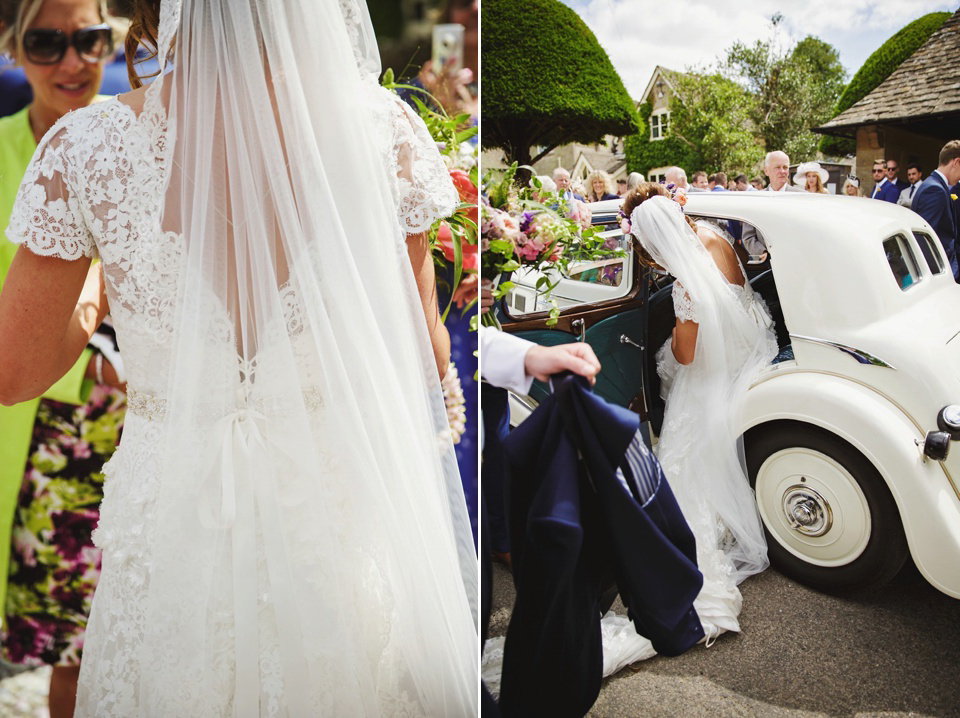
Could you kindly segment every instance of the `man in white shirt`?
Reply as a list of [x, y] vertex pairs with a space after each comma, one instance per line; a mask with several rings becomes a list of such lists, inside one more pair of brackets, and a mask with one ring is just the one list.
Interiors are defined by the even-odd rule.
[[912, 203], [913, 197], [918, 189], [923, 178], [922, 172], [917, 163], [910, 163], [907, 167], [907, 176], [910, 186], [902, 191], [897, 203], [910, 209]]
[[574, 192], [570, 186], [570, 173], [565, 169], [561, 167], [556, 167], [552, 176], [558, 190], [568, 202], [575, 199], [584, 202], [583, 196]]
[[[767, 153], [764, 162], [763, 170], [769, 180], [769, 184], [764, 191], [781, 192], [803, 192], [802, 188], [796, 187], [788, 182], [790, 162], [788, 155], [781, 151], [772, 151]], [[749, 255], [761, 257], [761, 262], [765, 257], [767, 249], [762, 236], [752, 225], [744, 223], [742, 242]]]

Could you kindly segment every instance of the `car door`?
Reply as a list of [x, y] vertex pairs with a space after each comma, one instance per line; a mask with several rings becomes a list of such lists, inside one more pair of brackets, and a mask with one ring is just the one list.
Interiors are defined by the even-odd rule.
[[[501, 303], [497, 310], [504, 330], [541, 345], [551, 346], [585, 340], [593, 348], [603, 366], [593, 391], [612, 402], [635, 411], [646, 419], [648, 397], [645, 388], [648, 384], [647, 338], [646, 332], [649, 274], [640, 264], [635, 254], [630, 251], [623, 260], [622, 281], [626, 283], [607, 300], [577, 302], [577, 287], [566, 283], [557, 288], [567, 304], [562, 310], [555, 326], [548, 327], [549, 312], [544, 310], [522, 313], [518, 311], [512, 292]], [[539, 401], [550, 391], [543, 383], [535, 382], [530, 396]]]

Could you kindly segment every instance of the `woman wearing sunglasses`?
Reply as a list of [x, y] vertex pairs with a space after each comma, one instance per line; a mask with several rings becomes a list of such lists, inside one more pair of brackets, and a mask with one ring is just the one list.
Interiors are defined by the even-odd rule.
[[[49, 704], [51, 718], [72, 717], [87, 617], [100, 569], [100, 554], [90, 541], [102, 495], [102, 464], [114, 451], [123, 421], [125, 396], [113, 386], [120, 380], [114, 365], [120, 366], [111, 336], [97, 333], [94, 338], [100, 348], [91, 345], [69, 371], [40, 399], [0, 408], [0, 608], [5, 608], [2, 635], [3, 656], [10, 662], [35, 666], [52, 664]], [[107, 24], [104, 4], [95, 0], [14, 0], [0, 3], [0, 51], [10, 54], [24, 70], [33, 94], [32, 104], [15, 114], [0, 120], [0, 229], [6, 228], [21, 179], [40, 140], [63, 115], [95, 101], [105, 63], [114, 48], [113, 30]], [[5, 279], [17, 246], [0, 235], [0, 287]]]

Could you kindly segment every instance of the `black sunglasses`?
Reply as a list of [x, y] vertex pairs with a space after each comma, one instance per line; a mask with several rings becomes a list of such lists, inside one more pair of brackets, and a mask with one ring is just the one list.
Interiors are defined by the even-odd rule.
[[114, 51], [113, 34], [109, 25], [101, 24], [80, 29], [69, 35], [58, 29], [49, 29], [39, 28], [27, 30], [23, 37], [23, 48], [25, 56], [30, 62], [40, 65], [51, 65], [59, 63], [63, 58], [69, 47], [73, 46], [82, 60], [88, 63], [97, 63], [107, 58]]

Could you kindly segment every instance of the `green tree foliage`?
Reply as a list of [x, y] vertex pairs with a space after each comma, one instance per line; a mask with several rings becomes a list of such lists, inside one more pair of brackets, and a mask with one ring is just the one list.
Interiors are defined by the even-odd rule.
[[624, 147], [628, 171], [636, 171], [648, 175], [652, 168], [674, 165], [682, 167], [689, 173], [701, 168], [702, 160], [697, 147], [692, 147], [680, 139], [670, 127], [665, 138], [653, 141], [650, 140], [649, 120], [652, 109], [651, 102], [644, 102], [638, 108], [638, 133], [625, 138]]
[[[531, 164], [556, 146], [572, 142], [591, 143], [601, 141], [606, 134], [622, 136], [636, 132], [636, 114], [633, 103], [605, 52], [580, 17], [557, 0], [485, 0], [482, 4], [481, 45], [483, 76], [483, 147], [504, 149], [508, 163]], [[535, 158], [530, 155], [534, 145], [540, 150]]]
[[722, 170], [730, 174], [750, 171], [765, 152], [752, 126], [751, 116], [755, 101], [741, 85], [718, 73], [708, 74], [691, 74], [677, 76], [676, 87], [679, 98], [671, 114], [671, 136], [687, 149], [688, 154], [680, 160], [692, 163], [683, 167], [689, 172], [701, 169], [711, 172]]
[[[775, 39], [756, 42], [752, 47], [736, 42], [728, 51], [721, 68], [726, 76], [745, 85], [753, 99], [749, 115], [767, 150], [782, 150], [795, 159], [808, 159], [815, 156], [820, 140], [809, 128], [821, 125], [832, 117], [832, 109], [843, 88], [845, 73], [836, 50], [830, 45], [809, 35], [788, 51], [779, 50]], [[775, 15], [773, 22], [775, 29], [780, 17]]]
[[[923, 16], [911, 22], [890, 38], [866, 60], [837, 100], [830, 117], [835, 117], [856, 103], [878, 86], [905, 60], [918, 50], [937, 29], [952, 15], [948, 12], [935, 12]], [[855, 152], [855, 142], [851, 139], [826, 136], [821, 139], [821, 149], [824, 153], [837, 155]]]

